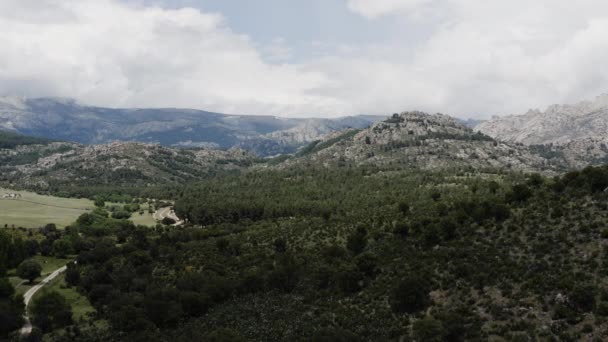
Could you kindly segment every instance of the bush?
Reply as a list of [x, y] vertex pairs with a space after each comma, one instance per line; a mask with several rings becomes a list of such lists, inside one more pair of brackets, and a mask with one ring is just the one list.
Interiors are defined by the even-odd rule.
[[390, 298], [390, 302], [392, 310], [399, 313], [414, 313], [427, 308], [431, 303], [431, 299], [429, 295], [431, 288], [430, 282], [418, 275], [410, 275], [398, 283], [393, 290]]
[[131, 217], [131, 213], [124, 210], [120, 210], [112, 213], [112, 218], [117, 219], [128, 219]]

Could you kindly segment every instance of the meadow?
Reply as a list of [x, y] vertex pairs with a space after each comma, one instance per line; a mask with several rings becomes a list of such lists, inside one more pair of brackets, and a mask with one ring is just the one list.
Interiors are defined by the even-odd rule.
[[[93, 201], [86, 199], [73, 199], [42, 195], [25, 191], [17, 191], [0, 188], [0, 227], [13, 227], [35, 228], [43, 226], [49, 223], [53, 223], [59, 228], [63, 228], [72, 223], [82, 214], [94, 208]], [[17, 194], [21, 197], [14, 199], [5, 199], [1, 197], [6, 194]]]

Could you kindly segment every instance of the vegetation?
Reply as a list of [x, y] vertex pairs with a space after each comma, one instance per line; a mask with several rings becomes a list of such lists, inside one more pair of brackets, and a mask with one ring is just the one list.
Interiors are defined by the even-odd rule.
[[55, 329], [64, 327], [70, 325], [72, 322], [72, 312], [70, 307], [63, 296], [57, 292], [51, 291], [52, 292], [47, 292], [34, 299], [30, 312], [33, 316], [32, 321], [33, 324], [44, 332], [49, 332]]
[[[78, 331], [66, 330], [61, 336], [85, 340], [99, 335], [107, 339], [165, 339], [187, 340], [205, 333], [209, 339], [276, 340], [394, 340], [402, 337], [428, 341], [486, 340], [491, 338], [572, 340], [603, 336], [602, 324], [606, 305], [603, 262], [606, 252], [597, 242], [608, 236], [605, 183], [608, 168], [591, 168], [553, 178], [519, 174], [453, 175], [440, 172], [377, 172], [367, 169], [336, 170], [306, 169], [261, 172], [215, 178], [187, 188], [175, 204], [176, 211], [190, 222], [183, 228], [161, 226], [151, 229], [113, 218], [102, 208], [81, 216], [59, 239], [71, 242], [79, 261], [66, 272], [66, 283], [85, 295], [95, 310], [95, 319], [109, 322], [106, 328]], [[76, 230], [81, 240], [69, 238]], [[522, 306], [528, 311], [522, 318]]]
[[20, 278], [28, 280], [31, 283], [37, 278], [41, 276], [42, 267], [39, 263], [33, 260], [25, 260], [18, 266], [17, 270], [17, 274]]
[[0, 336], [6, 336], [10, 333], [18, 329], [22, 326], [23, 322], [24, 305], [21, 297], [16, 296], [14, 288], [6, 278], [0, 278]]
[[[317, 167], [315, 163], [281, 168], [255, 168], [243, 173], [227, 172], [176, 188], [131, 187], [123, 192], [111, 186], [86, 189], [80, 194], [96, 201], [62, 230], [51, 224], [30, 230], [9, 229], [0, 232], [0, 269], [3, 276], [16, 267], [37, 259], [45, 272], [71, 256], [77, 261], [69, 264], [65, 274], [35, 297], [30, 311], [37, 330], [49, 340], [87, 341], [91, 340], [260, 341], [484, 341], [488, 340], [543, 341], [604, 340], [608, 334], [608, 246], [608, 167], [591, 167], [557, 176], [468, 168], [423, 170], [390, 164], [359, 166], [345, 162], [342, 167]], [[4, 337], [10, 335], [21, 323], [22, 305], [10, 282], [0, 281], [0, 313]], [[173, 227], [171, 219], [149, 228], [128, 220], [152, 209], [172, 206], [185, 224]], [[469, 132], [462, 139], [493, 144], [485, 137]], [[402, 118], [395, 116], [391, 125], [404, 124]], [[338, 144], [354, 137], [349, 135], [332, 142]], [[324, 147], [318, 142], [305, 154]], [[457, 139], [450, 135], [427, 139]], [[57, 264], [39, 262], [51, 257]]]
[[45, 145], [53, 141], [45, 138], [41, 138], [26, 136], [10, 132], [0, 131], [0, 149], [13, 149], [18, 146], [27, 145]]

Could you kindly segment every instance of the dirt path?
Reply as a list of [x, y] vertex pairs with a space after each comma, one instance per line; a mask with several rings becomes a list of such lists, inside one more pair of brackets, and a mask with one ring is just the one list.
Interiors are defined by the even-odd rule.
[[161, 208], [154, 212], [153, 217], [155, 220], [160, 221], [167, 217], [173, 219], [176, 223], [172, 226], [177, 226], [181, 225], [185, 222], [181, 220], [180, 220], [175, 213], [171, 208], [172, 207], [163, 207], [165, 208]]
[[24, 317], [26, 322], [25, 323], [21, 330], [21, 335], [29, 335], [32, 330], [32, 325], [28, 316], [27, 311], [29, 303], [33, 297], [37, 292], [39, 290], [44, 286], [57, 277], [57, 276], [66, 271], [67, 267], [68, 266], [64, 266], [54, 271], [49, 275], [45, 278], [38, 284], [29, 289], [24, 295], [25, 311], [26, 313]]

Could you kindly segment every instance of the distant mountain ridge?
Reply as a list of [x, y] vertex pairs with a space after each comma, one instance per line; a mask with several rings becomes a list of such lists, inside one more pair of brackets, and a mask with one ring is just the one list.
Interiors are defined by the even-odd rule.
[[522, 115], [514, 115], [497, 118], [479, 124], [475, 128], [483, 133], [502, 140], [530, 145], [541, 144], [566, 144], [575, 140], [608, 135], [608, 93], [598, 97], [593, 101], [585, 101], [570, 105], [551, 105], [544, 112], [539, 110], [531, 110]]
[[102, 144], [118, 140], [157, 143], [166, 146], [212, 147], [225, 149], [239, 147], [249, 150], [263, 156], [295, 152], [298, 148], [331, 132], [348, 128], [365, 128], [382, 117], [358, 116], [333, 119], [299, 119], [268, 116], [229, 115], [198, 110], [169, 108], [161, 109], [115, 109], [82, 105], [72, 99], [50, 98], [39, 98], [33, 99], [14, 97], [0, 97], [0, 130], [9, 131], [31, 136], [89, 144]]
[[478, 124], [475, 129], [487, 135], [502, 141], [532, 145], [545, 145], [550, 152], [562, 154], [564, 159], [568, 160], [569, 164], [574, 167], [582, 167], [589, 164], [599, 164], [608, 162], [608, 94], [604, 94], [591, 101], [584, 101], [574, 104], [549, 106], [544, 112], [539, 110], [531, 110], [523, 115], [515, 115], [497, 118]]

